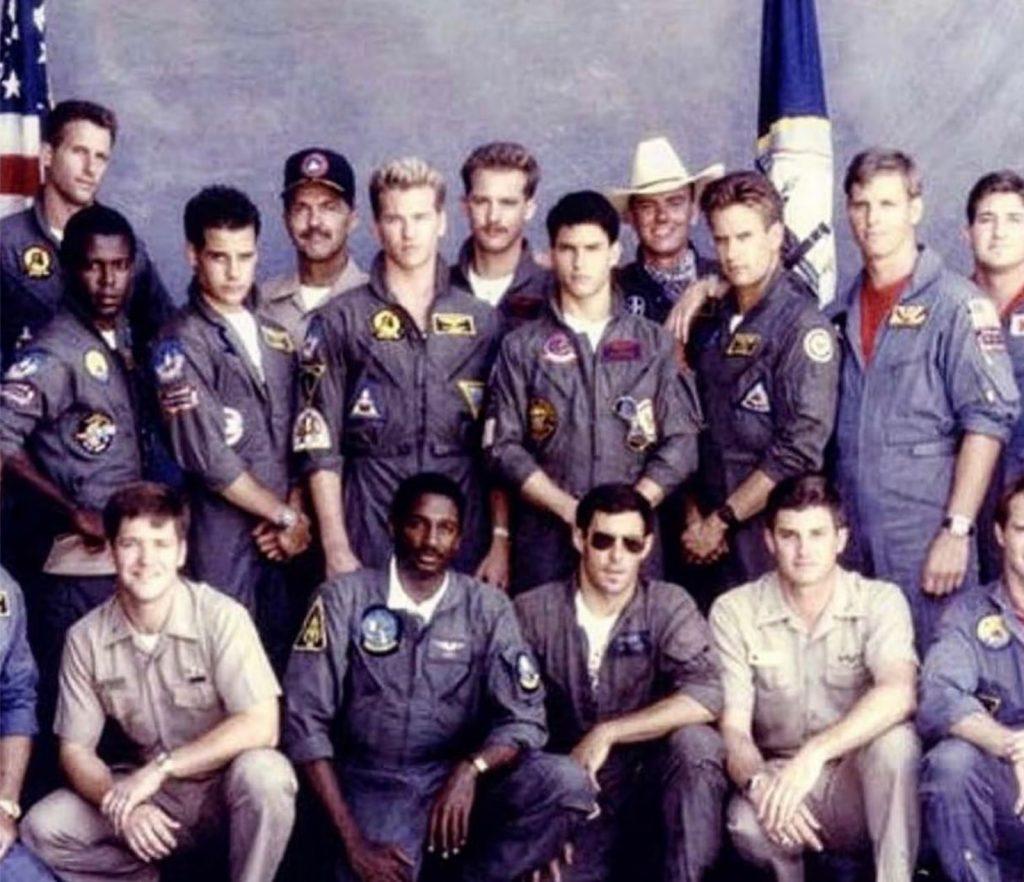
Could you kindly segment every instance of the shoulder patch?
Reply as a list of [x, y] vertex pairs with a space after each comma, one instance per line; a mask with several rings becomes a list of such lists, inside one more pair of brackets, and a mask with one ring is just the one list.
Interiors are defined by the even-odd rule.
[[237, 409], [230, 407], [223, 407], [224, 425], [224, 440], [226, 445], [230, 447], [236, 446], [243, 436], [244, 432], [244, 419], [242, 413]]
[[832, 361], [834, 354], [834, 348], [832, 338], [828, 331], [823, 328], [814, 328], [804, 335], [803, 348], [805, 354], [811, 361], [824, 364]]
[[356, 419], [379, 420], [384, 419], [384, 415], [378, 403], [379, 389], [376, 384], [366, 380], [359, 386], [355, 395], [350, 409], [349, 416]]
[[997, 650], [1004, 648], [1010, 644], [1011, 636], [1002, 616], [998, 614], [993, 614], [982, 617], [978, 622], [976, 628], [976, 636], [981, 643], [988, 648]]
[[298, 651], [317, 652], [323, 652], [327, 647], [328, 641], [326, 627], [326, 620], [322, 597], [318, 596], [313, 603], [304, 620], [293, 648]]
[[19, 410], [31, 407], [36, 402], [38, 395], [36, 388], [29, 383], [16, 381], [5, 381], [0, 387], [0, 398], [8, 405], [14, 409]]
[[740, 401], [739, 406], [744, 409], [755, 413], [768, 414], [772, 411], [770, 398], [763, 380], [758, 380], [745, 394]]
[[516, 674], [519, 684], [523, 690], [529, 693], [535, 692], [541, 686], [541, 678], [538, 670], [530, 655], [525, 651], [520, 651], [516, 657]]
[[474, 420], [478, 419], [482, 407], [485, 389], [485, 385], [482, 381], [474, 380], [458, 380], [457, 385], [470, 412]]
[[179, 379], [183, 376], [185, 364], [185, 353], [180, 341], [172, 338], [160, 341], [155, 348], [152, 360], [153, 371], [158, 382], [162, 384], [171, 383]]
[[292, 435], [292, 448], [294, 452], [318, 450], [328, 450], [331, 446], [330, 431], [325, 417], [317, 408], [307, 407], [300, 411], [296, 418]]
[[6, 590], [0, 590], [0, 617], [10, 617], [11, 611], [8, 595]]
[[645, 316], [647, 311], [647, 305], [646, 301], [642, 296], [635, 294], [630, 294], [625, 297], [624, 304], [626, 311], [633, 315], [641, 317]]
[[16, 381], [25, 379], [37, 373], [46, 358], [41, 351], [27, 352], [10, 365], [5, 374], [5, 379]]
[[476, 330], [474, 318], [471, 314], [455, 313], [434, 313], [432, 317], [432, 329], [435, 334], [459, 336], [476, 336]]

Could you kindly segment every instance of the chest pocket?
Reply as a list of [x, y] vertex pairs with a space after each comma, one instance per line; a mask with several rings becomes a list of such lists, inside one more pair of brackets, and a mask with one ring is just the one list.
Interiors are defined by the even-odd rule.
[[748, 664], [752, 667], [755, 689], [759, 691], [773, 691], [794, 689], [796, 685], [796, 674], [793, 665], [793, 659], [781, 650], [768, 647], [757, 647], [748, 651]]
[[827, 637], [825, 677], [826, 686], [845, 704], [870, 685], [871, 675], [866, 665], [863, 652], [863, 643], [858, 632], [846, 626], [834, 628]]
[[173, 686], [172, 693], [175, 706], [183, 709], [196, 710], [206, 710], [216, 707], [219, 701], [217, 694], [212, 684], [204, 676], [204, 680], [189, 681]]
[[464, 637], [429, 636], [424, 668], [428, 680], [436, 697], [443, 700], [453, 700], [467, 684], [472, 670], [473, 655], [470, 641]]
[[612, 638], [606, 651], [603, 667], [608, 671], [608, 683], [611, 693], [608, 698], [612, 707], [618, 712], [628, 712], [649, 703], [654, 675], [653, 646], [650, 631], [646, 630], [621, 631]]

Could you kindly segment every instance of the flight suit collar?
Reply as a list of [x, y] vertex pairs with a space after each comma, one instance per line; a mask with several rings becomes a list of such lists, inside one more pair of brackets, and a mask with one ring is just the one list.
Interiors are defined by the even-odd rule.
[[[221, 337], [242, 361], [259, 393], [264, 396], [267, 394], [267, 382], [250, 358], [248, 351], [227, 319], [208, 303], [201, 293], [197, 282], [194, 277], [189, 287], [189, 301], [198, 314], [209, 323], [217, 328]], [[254, 284], [243, 306], [252, 313], [259, 330], [264, 323], [258, 313], [259, 291]], [[265, 364], [264, 375], [268, 371]]]
[[[764, 294], [760, 299], [742, 318], [741, 324], [737, 326], [737, 330], [745, 326], [750, 328], [780, 297], [780, 292], [785, 289], [783, 268], [780, 264], [775, 271], [766, 286]], [[721, 321], [727, 327], [731, 318], [739, 314], [738, 299], [734, 289], [730, 288], [726, 296], [727, 308], [721, 311]]]
[[[562, 328], [570, 332], [574, 333], [565, 321], [560, 302], [558, 286], [554, 284], [550, 292], [545, 299], [544, 308], [551, 319]], [[622, 289], [613, 280], [611, 294], [611, 309], [608, 326], [612, 327], [619, 318], [631, 315], [626, 308], [624, 295]]]
[[1006, 587], [1001, 578], [991, 588], [988, 595], [992, 602], [1000, 611], [1008, 629], [1020, 643], [1024, 645], [1024, 625], [1018, 617]]
[[[514, 271], [512, 280], [502, 297], [502, 299], [526, 286], [538, 273], [541, 269], [534, 259], [528, 240], [524, 237], [522, 241], [522, 249]], [[460, 249], [456, 269], [456, 282], [471, 291], [471, 285], [469, 280], [473, 254], [473, 240], [470, 235], [463, 243]]]
[[44, 204], [43, 189], [41, 186], [34, 197], [33, 205], [31, 210], [37, 229], [37, 233], [49, 243], [54, 248], [57, 253], [60, 249], [60, 243], [54, 235], [45, 216], [43, 208]]
[[[370, 268], [368, 285], [371, 291], [377, 298], [390, 305], [397, 305], [397, 301], [387, 286], [385, 276], [385, 253], [381, 251], [376, 255]], [[444, 260], [438, 254], [435, 264], [434, 295], [431, 308], [450, 294], [450, 270]]]
[[[862, 601], [852, 590], [853, 574], [839, 567], [834, 592], [815, 625], [811, 636], [815, 639], [822, 637], [830, 631], [837, 621], [864, 617], [867, 612]], [[756, 616], [757, 628], [784, 622], [798, 630], [806, 630], [802, 620], [786, 601], [775, 570], [762, 577], [763, 592]]]
[[[63, 308], [81, 328], [83, 333], [88, 337], [95, 340], [104, 347], [104, 350], [109, 349], [108, 343], [92, 320], [91, 316], [84, 307], [72, 298], [65, 296]], [[127, 365], [132, 366], [134, 362], [132, 354], [132, 340], [131, 329], [123, 309], [115, 319], [114, 330], [116, 341], [116, 351], [124, 358]]]
[[[648, 581], [640, 577], [632, 597], [619, 613], [610, 635], [611, 636], [633, 624], [635, 619], [643, 617], [645, 603], [648, 592]], [[575, 598], [580, 590], [579, 573], [575, 572], [565, 583], [565, 601], [568, 618], [575, 626], [576, 622], [576, 615]]]
[[[260, 296], [267, 303], [298, 299], [301, 283], [298, 272], [294, 271], [271, 289], [260, 288]], [[325, 302], [340, 293], [358, 286], [363, 280], [363, 273], [350, 254], [343, 270], [331, 286]]]
[[[191, 602], [191, 593], [186, 580], [180, 579], [174, 587], [170, 612], [161, 633], [167, 636], [198, 641], [200, 636], [194, 608]], [[130, 638], [132, 633], [132, 628], [120, 602], [119, 596], [116, 592], [109, 602], [109, 614], [106, 618], [104, 631], [101, 642], [106, 647]]]

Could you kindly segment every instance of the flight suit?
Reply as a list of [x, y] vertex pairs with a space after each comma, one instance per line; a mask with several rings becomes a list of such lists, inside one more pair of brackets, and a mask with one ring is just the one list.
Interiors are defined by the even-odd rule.
[[670, 290], [651, 274], [644, 262], [642, 246], [638, 247], [635, 260], [618, 270], [615, 277], [617, 286], [622, 291], [626, 309], [633, 314], [645, 317], [659, 324], [663, 324], [687, 285], [701, 278], [718, 273], [718, 265], [715, 261], [705, 258], [690, 243], [676, 291]]
[[[839, 328], [844, 352], [836, 426], [837, 476], [852, 532], [846, 558], [854, 569], [900, 584], [912, 606], [918, 650], [927, 648], [942, 612], [953, 595], [939, 598], [923, 594], [921, 578], [927, 552], [945, 517], [959, 445], [965, 433], [983, 434], [1006, 442], [1020, 413], [1019, 397], [994, 306], [965, 280], [946, 270], [937, 254], [926, 247], [920, 253], [911, 281], [879, 332], [872, 361], [865, 366], [861, 345], [860, 275], [844, 297], [830, 309]], [[973, 549], [961, 591], [977, 585], [977, 557]]]
[[424, 334], [386, 288], [382, 254], [372, 266], [370, 283], [324, 305], [313, 317], [300, 358], [300, 409], [294, 426], [294, 451], [305, 454], [304, 471], [333, 470], [342, 474], [346, 526], [352, 549], [365, 567], [382, 567], [390, 555], [389, 506], [401, 481], [422, 471], [437, 471], [457, 481], [467, 500], [463, 536], [455, 566], [462, 571], [473, 571], [490, 544], [479, 444], [484, 388], [492, 363], [499, 325], [495, 311], [487, 304], [448, 283], [449, 269], [438, 259], [433, 302]]
[[[70, 630], [61, 670], [61, 694], [54, 728], [59, 738], [94, 750], [109, 717], [118, 723], [134, 747], [138, 766], [200, 737], [229, 717], [282, 694], [248, 614], [241, 605], [205, 584], [182, 581], [175, 586], [170, 614], [151, 655], [134, 646], [131, 627], [116, 596], [91, 612]], [[231, 882], [272, 882], [293, 825], [297, 783], [293, 769], [280, 751], [263, 748], [243, 751], [220, 769], [191, 778], [169, 778], [149, 800], [181, 824], [176, 852], [190, 849], [227, 823]], [[111, 823], [89, 802], [70, 789], [60, 789], [35, 805], [22, 824], [22, 839], [67, 882], [105, 882], [113, 878], [137, 882], [158, 882], [160, 868], [137, 857], [114, 833]]]
[[[492, 744], [520, 747], [520, 755], [512, 764], [485, 774], [478, 785], [461, 875], [468, 882], [508, 882], [552, 859], [594, 805], [594, 793], [582, 768], [569, 759], [538, 752], [546, 739], [543, 687], [533, 659], [523, 640], [510, 601], [499, 591], [451, 570], [429, 623], [411, 612], [388, 608], [389, 573], [364, 568], [326, 583], [318, 591], [293, 650], [285, 680], [286, 710], [283, 737], [286, 750], [297, 765], [327, 758], [335, 763], [342, 791], [361, 831], [376, 842], [396, 844], [414, 861], [413, 878], [417, 878], [423, 858], [430, 807], [455, 765]], [[344, 859], [336, 866], [336, 880], [355, 879]]]
[[263, 374], [254, 366], [234, 329], [203, 298], [193, 283], [189, 304], [163, 330], [153, 356], [153, 368], [158, 384], [158, 397], [173, 454], [185, 473], [191, 508], [188, 568], [191, 575], [216, 587], [242, 603], [253, 615], [272, 661], [282, 670], [289, 642], [302, 612], [289, 610], [284, 566], [262, 556], [251, 534], [260, 519], [228, 502], [220, 493], [245, 471], [283, 501], [290, 491], [291, 431], [293, 417], [295, 350], [288, 332], [256, 311]]
[[922, 737], [934, 745], [925, 756], [921, 774], [921, 792], [924, 818], [929, 837], [951, 882], [1017, 882], [1024, 864], [1024, 821], [1012, 811], [1019, 789], [1010, 763], [951, 733], [951, 727], [972, 714], [987, 714], [1004, 726], [1019, 732], [1024, 728], [1024, 622], [1015, 614], [1004, 585], [997, 581], [952, 604], [942, 620], [936, 639], [926, 656], [921, 678], [917, 725]]
[[[541, 317], [504, 337], [492, 377], [484, 442], [491, 469], [511, 486], [519, 489], [531, 474], [541, 469], [558, 486], [578, 499], [596, 485], [608, 482], [635, 482], [645, 476], [669, 493], [695, 469], [700, 410], [690, 379], [679, 375], [669, 334], [648, 320], [627, 313], [618, 297], [596, 354], [585, 335], [577, 335], [564, 323], [552, 299]], [[512, 539], [512, 586], [517, 591], [570, 575], [576, 559], [568, 527], [555, 516], [523, 501], [518, 507], [518, 519]]]
[[[739, 485], [757, 469], [775, 481], [821, 469], [835, 416], [840, 359], [830, 322], [820, 311], [811, 291], [792, 273], [781, 271], [771, 280], [761, 300], [731, 329], [738, 312], [734, 292], [730, 292], [712, 315], [697, 320], [692, 358], [706, 426], [700, 437], [699, 499], [704, 513], [716, 511]], [[730, 555], [720, 572], [722, 589], [754, 579], [774, 567], [763, 539], [765, 519], [760, 515], [750, 518], [728, 537]]]
[[[545, 686], [551, 750], [568, 754], [598, 723], [639, 711], [673, 694], [687, 695], [717, 717], [723, 704], [720, 674], [707, 624], [686, 591], [670, 583], [641, 581], [635, 594], [615, 622], [595, 685], [588, 674], [586, 634], [576, 621], [576, 579], [542, 585], [516, 597], [515, 607], [524, 635], [535, 654]], [[726, 786], [721, 736], [709, 725], [689, 725], [651, 743], [616, 746], [599, 772], [601, 816], [584, 826], [575, 838], [575, 862], [561, 872], [564, 880], [606, 880], [615, 865], [636, 870], [636, 860], [653, 845], [649, 827], [641, 833], [629, 808], [644, 809], [647, 801], [656, 800], [659, 810], [642, 812], [645, 821], [660, 823], [665, 857], [655, 876], [671, 882], [699, 882], [716, 858], [721, 840], [723, 799]]]
[[[839, 722], [871, 687], [878, 673], [896, 662], [916, 663], [909, 606], [896, 585], [865, 578], [854, 572], [838, 570], [835, 592], [811, 632], [787, 603], [775, 571], [724, 593], [713, 605], [709, 621], [722, 668], [726, 712], [751, 713], [751, 736], [771, 768], [781, 764], [815, 735]], [[826, 850], [854, 854], [869, 842], [873, 847], [877, 880], [910, 882], [916, 860], [920, 825], [917, 792], [918, 741], [911, 724], [896, 725], [865, 745], [826, 765], [806, 801], [822, 827], [820, 834]], [[803, 880], [801, 849], [788, 850], [769, 841], [758, 820], [753, 802], [745, 795], [735, 795], [727, 811], [727, 827], [737, 849], [745, 859], [774, 869], [778, 882]]]

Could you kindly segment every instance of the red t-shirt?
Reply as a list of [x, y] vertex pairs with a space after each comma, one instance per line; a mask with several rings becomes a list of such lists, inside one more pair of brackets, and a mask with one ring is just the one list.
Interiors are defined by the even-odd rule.
[[861, 344], [865, 364], [870, 363], [873, 356], [878, 331], [898, 301], [911, 279], [910, 275], [880, 288], [875, 288], [865, 274], [861, 292]]

